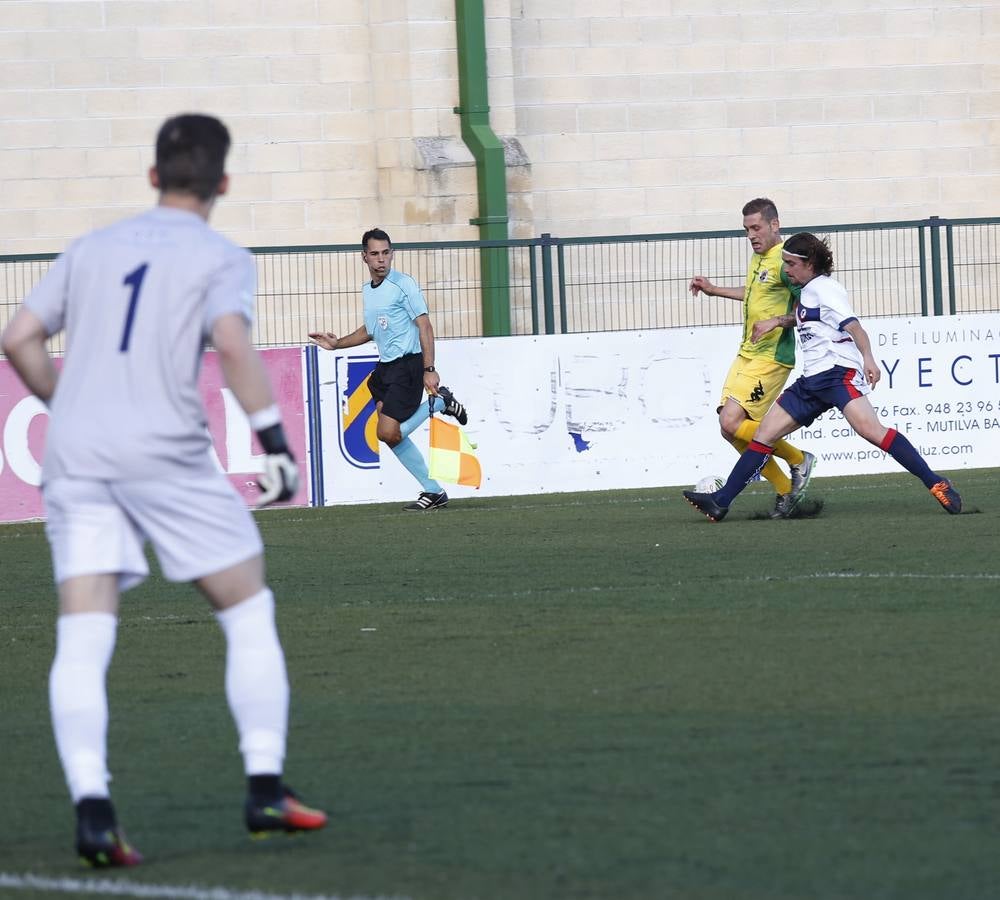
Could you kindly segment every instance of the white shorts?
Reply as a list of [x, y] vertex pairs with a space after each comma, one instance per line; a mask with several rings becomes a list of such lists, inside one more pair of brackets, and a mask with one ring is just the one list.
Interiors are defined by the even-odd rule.
[[120, 591], [139, 585], [149, 573], [144, 548], [147, 539], [152, 545], [166, 579], [185, 583], [218, 572], [263, 553], [263, 548], [258, 529], [243, 499], [222, 474], [181, 480], [107, 481], [59, 477], [44, 484], [43, 493], [47, 519], [46, 531], [51, 547], [56, 584], [76, 576], [92, 574], [117, 574]]

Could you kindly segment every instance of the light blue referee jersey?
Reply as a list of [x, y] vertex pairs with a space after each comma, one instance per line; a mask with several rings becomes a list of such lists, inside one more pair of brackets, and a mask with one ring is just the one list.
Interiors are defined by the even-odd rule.
[[105, 480], [191, 477], [216, 472], [198, 380], [203, 350], [217, 318], [234, 312], [250, 322], [254, 305], [255, 267], [251, 254], [214, 231], [195, 213], [161, 206], [79, 238], [60, 256], [25, 301], [25, 306], [41, 319], [50, 335], [66, 329], [66, 352], [51, 407], [42, 473], [43, 481], [65, 476]]
[[426, 301], [416, 281], [409, 275], [390, 269], [385, 279], [376, 287], [372, 287], [370, 280], [365, 282], [363, 289], [364, 325], [376, 344], [381, 362], [389, 362], [408, 354], [421, 353], [419, 330], [414, 321], [417, 317], [428, 312]]

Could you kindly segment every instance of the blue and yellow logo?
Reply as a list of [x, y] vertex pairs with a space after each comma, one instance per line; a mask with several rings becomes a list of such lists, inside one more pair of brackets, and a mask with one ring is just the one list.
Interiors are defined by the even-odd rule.
[[341, 452], [348, 462], [359, 468], [377, 468], [379, 464], [379, 452], [376, 431], [377, 419], [375, 402], [368, 387], [368, 379], [378, 361], [378, 356], [336, 358], [336, 388], [339, 401], [339, 427], [338, 434]]

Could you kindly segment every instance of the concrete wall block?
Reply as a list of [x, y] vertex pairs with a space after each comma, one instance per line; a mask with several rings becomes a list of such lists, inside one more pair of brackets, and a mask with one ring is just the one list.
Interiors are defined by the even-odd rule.
[[311, 200], [323, 197], [326, 186], [326, 173], [313, 171], [282, 173], [272, 173], [272, 196], [284, 201], [301, 200]]
[[107, 68], [109, 85], [116, 87], [124, 86], [130, 89], [140, 89], [146, 87], [157, 87], [163, 85], [163, 76], [162, 67], [158, 61], [132, 60], [118, 60], [110, 63]]
[[[320, 57], [312, 55], [289, 56], [275, 57], [267, 60], [267, 76], [265, 80], [275, 84], [314, 84], [321, 80], [321, 61]], [[325, 82], [331, 79], [323, 78]]]
[[693, 99], [693, 83], [692, 76], [688, 74], [672, 74], [670, 75], [642, 75], [639, 79], [639, 87], [637, 101], [642, 102], [660, 102]]
[[407, 28], [408, 48], [412, 51], [446, 50], [454, 52], [457, 46], [457, 33], [454, 21], [410, 21]]
[[596, 47], [604, 45], [623, 46], [630, 49], [641, 41], [643, 30], [643, 23], [638, 17], [612, 19], [596, 18], [587, 20], [589, 27], [589, 41], [591, 46]]
[[[982, 174], [1000, 174], [1000, 147], [992, 146], [974, 148], [968, 151], [968, 165], [966, 171]], [[957, 174], [963, 171], [961, 167], [956, 165], [949, 170], [949, 174]]]
[[360, 201], [355, 199], [327, 200], [323, 199], [309, 202], [306, 207], [306, 222], [308, 227], [319, 229], [326, 235], [321, 242], [338, 243], [347, 243], [360, 239], [360, 232], [357, 236], [347, 233], [352, 224], [362, 222]]
[[321, 118], [316, 115], [286, 115], [282, 116], [261, 117], [253, 123], [258, 127], [252, 130], [239, 128], [240, 139], [244, 141], [264, 141], [274, 143], [295, 142], [304, 143], [323, 141], [323, 132]]
[[261, 2], [256, 24], [263, 28], [290, 26], [296, 26], [303, 22], [313, 21], [317, 18], [318, 8], [316, 0], [281, 0], [281, 2]]
[[349, 141], [329, 141], [313, 143], [300, 143], [299, 147], [302, 170], [312, 172], [335, 171], [362, 168], [367, 156], [365, 146]]
[[823, 101], [824, 122], [832, 124], [839, 123], [856, 123], [873, 121], [873, 98], [867, 96], [857, 97], [849, 96], [847, 97], [830, 97]]
[[696, 129], [712, 129], [726, 126], [727, 104], [721, 101], [706, 100], [704, 101], [681, 101], [670, 103], [648, 104], [632, 104], [629, 109], [631, 127], [643, 131], [679, 129], [685, 130]]
[[920, 107], [917, 117], [921, 119], [937, 120], [946, 119], [964, 119], [969, 117], [969, 99], [970, 95], [964, 92], [952, 94], [923, 94], [919, 96]]
[[622, 0], [572, 0], [571, 5], [573, 17], [578, 19], [607, 17], [612, 18], [619, 18], [623, 15]]
[[[690, 20], [691, 34], [692, 41], [696, 44], [701, 43], [727, 44], [744, 40], [744, 25], [743, 18], [737, 15], [720, 14], [701, 14], [692, 16]], [[755, 30], [759, 31], [759, 23]]]
[[638, 98], [640, 90], [640, 82], [638, 76], [630, 75], [618, 75], [598, 76], [594, 75], [583, 79], [590, 102], [599, 103], [617, 102], [622, 103], [631, 103]]
[[515, 72], [519, 75], [536, 76], [561, 76], [574, 71], [576, 53], [578, 48], [556, 46], [558, 47], [529, 48], [515, 55]]
[[601, 46], [599, 47], [578, 48], [573, 54], [574, 62], [574, 71], [581, 75], [607, 76], [625, 73], [628, 71], [628, 58], [629, 52], [627, 48], [615, 46]]
[[876, 177], [896, 179], [912, 178], [920, 175], [927, 171], [924, 151], [917, 149], [898, 150], [889, 149], [872, 152], [865, 170]]
[[273, 144], [254, 145], [247, 148], [247, 162], [249, 171], [264, 172], [296, 172], [301, 170], [300, 148], [298, 144], [292, 143], [271, 143]]
[[63, 2], [51, 2], [46, 4], [47, 19], [46, 24], [51, 28], [60, 29], [79, 30], [101, 28], [103, 24], [104, 10], [105, 3], [94, 0], [63, 0]]
[[623, 131], [594, 135], [594, 155], [596, 159], [604, 159], [611, 160], [620, 159], [637, 160], [642, 158], [643, 148], [642, 135], [623, 130]]
[[368, 29], [360, 25], [353, 26], [320, 26], [295, 29], [292, 35], [294, 52], [322, 55], [334, 55], [342, 53], [355, 53], [367, 56], [369, 52], [369, 36]]
[[8, 61], [0, 60], [0, 90], [29, 90], [36, 91], [54, 87], [54, 63], [49, 61], [22, 61], [18, 60]]
[[312, 112], [319, 120], [322, 137], [326, 140], [336, 140], [367, 141], [372, 139], [374, 134], [373, 122], [370, 115], [362, 111], [351, 111], [329, 112]]
[[731, 101], [725, 104], [725, 123], [728, 127], [737, 128], [748, 127], [771, 126], [778, 124], [775, 105], [772, 101], [764, 100], [748, 100], [744, 101]]
[[348, 25], [361, 26], [367, 23], [368, 5], [364, 0], [318, 0], [318, 19], [321, 23], [340, 26]]
[[962, 202], [976, 203], [986, 196], [996, 197], [1000, 188], [1000, 175], [980, 175], [967, 173], [960, 176], [944, 176], [940, 179], [941, 189], [941, 199], [943, 203]]
[[526, 107], [519, 109], [517, 117], [518, 133], [523, 136], [536, 134], [543, 135], [574, 134], [577, 130], [577, 106], [566, 106]]
[[366, 53], [324, 53], [319, 59], [319, 80], [323, 82], [347, 82], [368, 81], [372, 76], [372, 64], [371, 57]]
[[86, 150], [85, 166], [81, 171], [85, 172], [88, 177], [99, 176], [121, 176], [138, 175], [143, 172], [144, 166], [153, 162], [142, 152], [133, 148], [106, 148], [99, 150]]
[[378, 172], [367, 168], [360, 170], [345, 170], [325, 173], [325, 179], [323, 193], [318, 196], [329, 199], [349, 199], [376, 196]]
[[976, 119], [983, 118], [997, 119], [1000, 115], [1000, 91], [988, 91], [970, 94], [969, 99], [969, 113], [971, 117]]
[[696, 40], [693, 34], [692, 22], [689, 18], [667, 17], [642, 19], [642, 26], [640, 38], [642, 45], [652, 48], [690, 47]]
[[921, 99], [919, 95], [896, 94], [890, 95], [876, 96], [873, 101], [872, 115], [875, 120], [886, 121], [906, 120], [911, 121], [919, 119], [921, 114]]
[[548, 134], [543, 138], [541, 151], [533, 152], [530, 145], [525, 142], [526, 147], [533, 158], [550, 162], [581, 162], [594, 159], [594, 151], [595, 139], [591, 134]]
[[[254, 229], [279, 232], [292, 229], [303, 229], [305, 222], [305, 206], [303, 202], [289, 202], [274, 201], [270, 202], [253, 202], [251, 212]], [[279, 240], [274, 243], [283, 243]]]

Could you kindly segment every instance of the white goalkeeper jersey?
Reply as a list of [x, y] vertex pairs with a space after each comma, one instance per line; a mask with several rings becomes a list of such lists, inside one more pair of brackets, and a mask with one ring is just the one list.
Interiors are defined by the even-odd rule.
[[845, 287], [829, 276], [819, 275], [803, 286], [796, 309], [797, 329], [801, 351], [804, 376], [811, 376], [838, 366], [859, 370], [863, 369], [863, 356], [850, 335], [843, 330], [845, 326], [858, 319], [849, 304]]
[[199, 215], [163, 206], [91, 233], [77, 240], [61, 255], [24, 303], [42, 321], [50, 335], [66, 329], [66, 351], [51, 408], [42, 473], [43, 482], [62, 476], [107, 480], [177, 478], [217, 472], [197, 381], [203, 352], [216, 319], [233, 312], [252, 320], [256, 270], [251, 254], [214, 231]]

